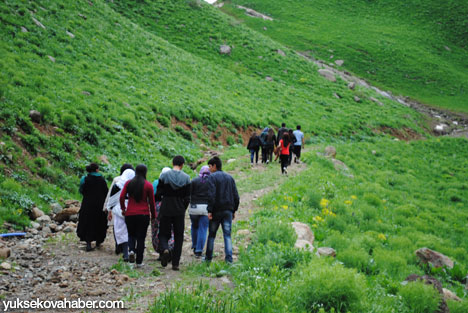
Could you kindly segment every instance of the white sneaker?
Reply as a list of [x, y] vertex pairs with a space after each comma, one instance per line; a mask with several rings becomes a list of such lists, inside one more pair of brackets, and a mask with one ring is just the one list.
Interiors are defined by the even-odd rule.
[[144, 265], [144, 263], [140, 263], [142, 264], [136, 264], [136, 268], [142, 268]]
[[129, 258], [128, 258], [130, 263], [135, 263], [135, 253], [132, 251], [130, 251], [129, 254]]

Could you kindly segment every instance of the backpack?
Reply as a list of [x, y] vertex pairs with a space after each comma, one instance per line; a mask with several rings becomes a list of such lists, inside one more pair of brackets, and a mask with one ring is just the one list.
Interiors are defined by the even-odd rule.
[[268, 131], [265, 131], [261, 133], [259, 137], [260, 142], [261, 146], [265, 146], [267, 142]]

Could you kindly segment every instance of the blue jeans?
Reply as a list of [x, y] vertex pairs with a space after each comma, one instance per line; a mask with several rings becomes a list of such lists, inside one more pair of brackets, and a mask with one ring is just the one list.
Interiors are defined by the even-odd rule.
[[220, 223], [223, 231], [225, 250], [225, 261], [231, 263], [233, 262], [232, 253], [232, 242], [231, 235], [232, 215], [232, 211], [228, 210], [217, 212], [213, 213], [212, 220], [209, 221], [209, 231], [207, 247], [205, 261], [211, 261], [213, 255], [215, 236], [220, 225]]
[[253, 163], [254, 161], [254, 157], [255, 155], [255, 163], [258, 163], [258, 159], [259, 149], [250, 149], [251, 159], [251, 163]]
[[195, 249], [195, 253], [201, 253], [203, 252], [207, 236], [209, 220], [207, 215], [194, 215], [190, 214], [191, 224], [192, 249]]

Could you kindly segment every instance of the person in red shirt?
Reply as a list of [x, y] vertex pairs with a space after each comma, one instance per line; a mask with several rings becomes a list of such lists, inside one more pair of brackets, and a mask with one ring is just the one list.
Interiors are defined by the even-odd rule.
[[282, 139], [279, 142], [278, 148], [280, 149], [280, 161], [282, 174], [287, 174], [287, 167], [289, 163], [289, 157], [290, 153], [289, 150], [291, 142], [290, 137], [288, 132], [284, 132]]
[[[136, 167], [134, 178], [126, 183], [123, 188], [120, 197], [120, 203], [127, 227], [129, 239], [129, 262], [131, 263], [135, 262], [135, 253], [136, 255], [136, 266], [141, 268], [142, 264], [145, 246], [145, 240], [150, 219], [156, 219], [154, 195], [154, 190], [152, 184], [146, 180], [147, 168], [145, 165], [141, 164]], [[125, 200], [128, 196], [128, 206], [125, 205]]]

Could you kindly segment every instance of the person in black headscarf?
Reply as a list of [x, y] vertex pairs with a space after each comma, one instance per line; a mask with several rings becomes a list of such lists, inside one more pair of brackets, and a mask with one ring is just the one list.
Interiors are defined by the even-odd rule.
[[97, 248], [105, 240], [107, 229], [107, 216], [102, 209], [108, 190], [107, 184], [103, 176], [99, 172], [99, 167], [96, 163], [92, 163], [86, 167], [87, 175], [81, 178], [79, 190], [83, 197], [79, 214], [79, 220], [77, 230], [77, 234], [81, 241], [85, 241], [87, 245], [86, 247], [86, 251], [92, 251], [91, 242], [95, 240]]

